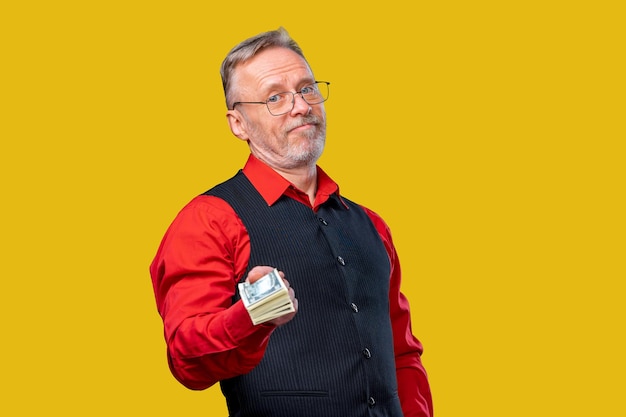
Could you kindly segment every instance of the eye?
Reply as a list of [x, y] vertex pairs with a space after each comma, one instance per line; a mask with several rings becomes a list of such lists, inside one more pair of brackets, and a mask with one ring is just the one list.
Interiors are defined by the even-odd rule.
[[313, 86], [309, 86], [302, 88], [300, 92], [303, 94], [310, 95], [315, 93], [315, 87]]
[[275, 103], [279, 102], [282, 98], [281, 94], [277, 94], [277, 95], [270, 96], [267, 100], [267, 103]]

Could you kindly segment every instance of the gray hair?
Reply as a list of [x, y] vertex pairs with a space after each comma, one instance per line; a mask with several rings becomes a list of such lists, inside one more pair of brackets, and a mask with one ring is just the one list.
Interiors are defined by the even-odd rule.
[[228, 53], [221, 66], [220, 72], [225, 95], [227, 108], [231, 108], [230, 106], [233, 100], [233, 93], [231, 89], [234, 76], [235, 69], [239, 64], [244, 63], [254, 57], [257, 53], [266, 48], [273, 47], [280, 47], [292, 50], [302, 57], [306, 61], [303, 53], [296, 41], [292, 39], [288, 33], [282, 26], [276, 30], [261, 33], [242, 42], [237, 45]]

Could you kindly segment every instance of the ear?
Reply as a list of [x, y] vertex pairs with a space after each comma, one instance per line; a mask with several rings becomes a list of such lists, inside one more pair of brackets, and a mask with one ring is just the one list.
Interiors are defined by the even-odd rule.
[[248, 139], [247, 131], [245, 121], [240, 113], [236, 110], [229, 110], [226, 115], [227, 119], [230, 129], [234, 136], [242, 140], [247, 141]]

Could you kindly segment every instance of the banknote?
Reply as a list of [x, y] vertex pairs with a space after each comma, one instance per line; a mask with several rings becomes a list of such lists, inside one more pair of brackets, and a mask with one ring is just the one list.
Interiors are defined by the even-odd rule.
[[277, 270], [275, 269], [253, 283], [243, 282], [238, 285], [240, 296], [254, 324], [258, 324], [286, 314], [295, 310], [290, 298], [286, 287]]
[[246, 307], [268, 298], [284, 289], [286, 291], [285, 286], [276, 268], [274, 270], [264, 276], [251, 284], [247, 282], [241, 283], [239, 284], [240, 290], [240, 295]]

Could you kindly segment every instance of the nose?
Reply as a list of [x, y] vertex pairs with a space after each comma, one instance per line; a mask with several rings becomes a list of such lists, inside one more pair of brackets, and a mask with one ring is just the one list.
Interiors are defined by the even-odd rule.
[[293, 96], [294, 103], [291, 113], [293, 116], [301, 114], [301, 115], [305, 115], [308, 113], [311, 106], [306, 102], [300, 93], [295, 93]]

